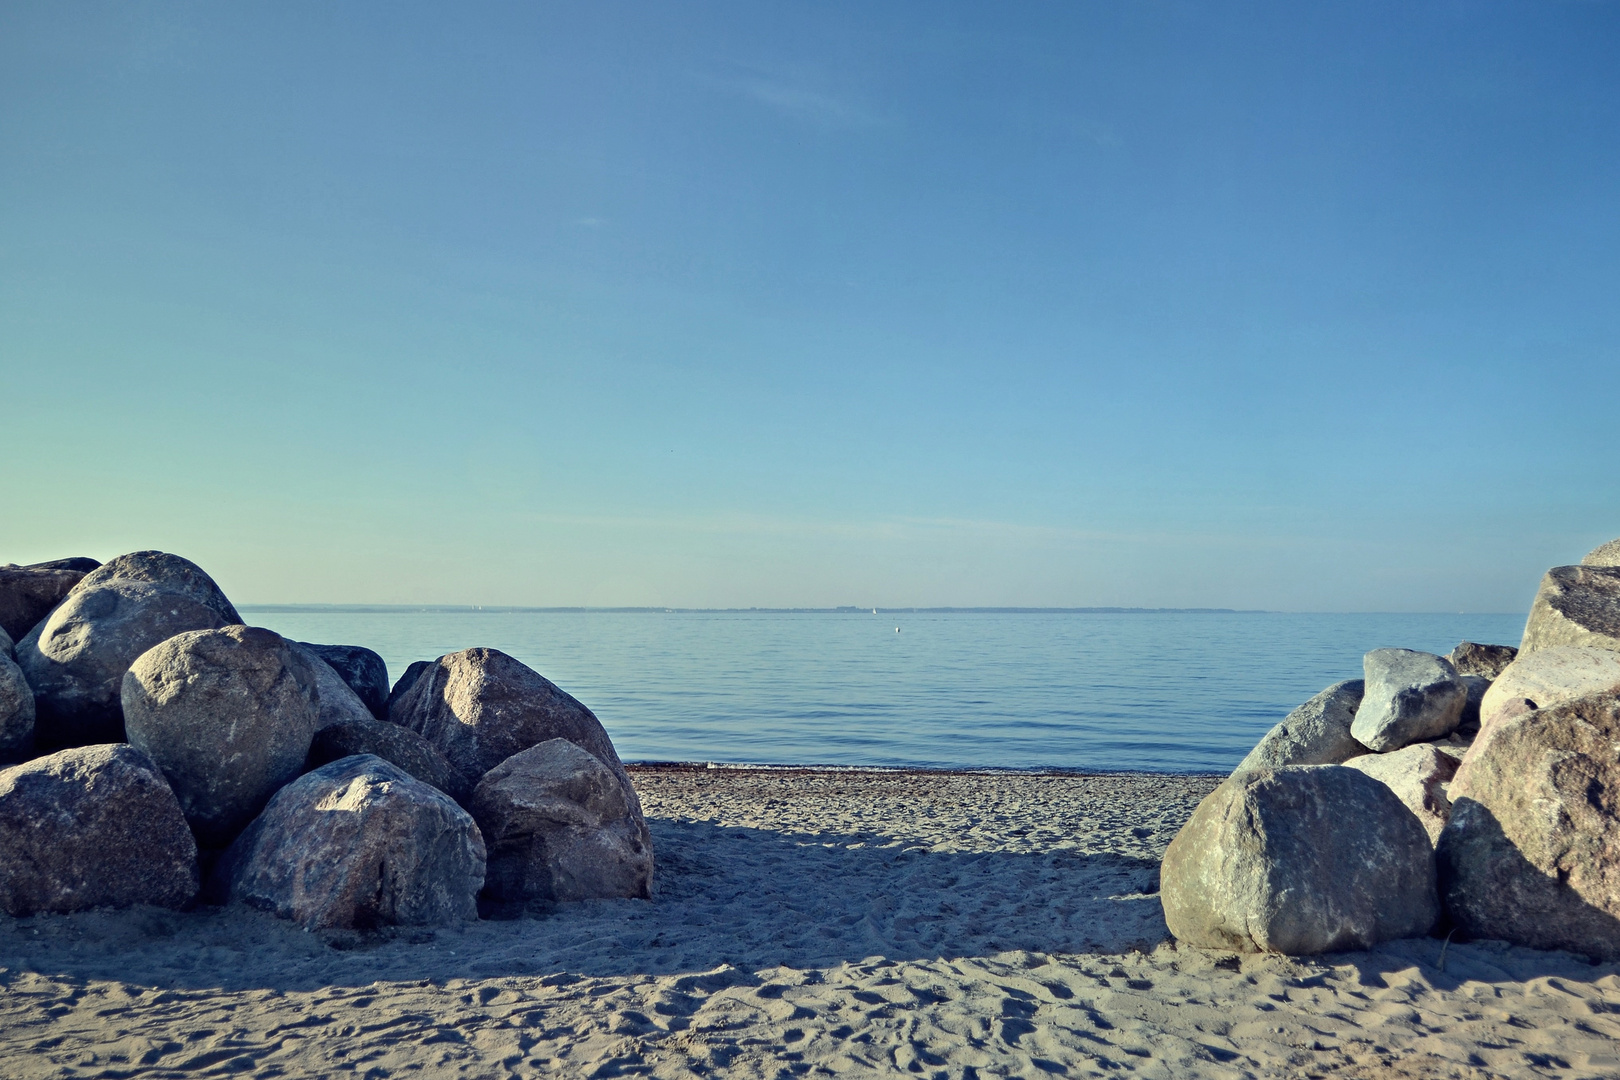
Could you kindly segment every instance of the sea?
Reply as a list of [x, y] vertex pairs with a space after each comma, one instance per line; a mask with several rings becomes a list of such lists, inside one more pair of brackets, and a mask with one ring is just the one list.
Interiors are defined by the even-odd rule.
[[1444, 654], [1462, 640], [1517, 645], [1523, 614], [1333, 614], [1136, 610], [724, 610], [244, 606], [243, 619], [305, 642], [365, 645], [382, 655], [394, 679], [412, 662], [471, 647], [494, 647], [522, 661], [587, 705], [601, 719], [624, 761], [738, 764], [1193, 773], [1226, 773], [1288, 711], [1333, 682], [1361, 676], [1361, 655], [1374, 647], [1399, 646]]

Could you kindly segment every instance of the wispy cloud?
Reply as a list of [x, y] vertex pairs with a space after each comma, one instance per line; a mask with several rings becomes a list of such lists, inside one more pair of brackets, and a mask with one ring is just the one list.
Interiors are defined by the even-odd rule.
[[857, 129], [884, 126], [893, 121], [850, 95], [832, 92], [816, 84], [822, 81], [803, 73], [765, 72], [754, 70], [723, 76], [704, 76], [703, 81], [728, 92], [746, 97], [787, 118], [831, 129]]

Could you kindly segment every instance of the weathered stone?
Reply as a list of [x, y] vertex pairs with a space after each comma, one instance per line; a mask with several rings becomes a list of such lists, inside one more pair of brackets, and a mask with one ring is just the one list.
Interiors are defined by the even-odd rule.
[[1591, 566], [1614, 567], [1620, 567], [1620, 538], [1603, 544], [1589, 552], [1581, 561], [1582, 565]]
[[489, 845], [489, 861], [484, 896], [495, 903], [623, 897], [650, 898], [653, 867], [652, 839], [638, 807], [633, 806], [619, 780], [599, 759], [565, 739], [552, 739], [511, 756], [483, 776], [467, 804]]
[[1292, 765], [1338, 764], [1369, 751], [1351, 736], [1350, 728], [1363, 694], [1364, 681], [1358, 679], [1335, 683], [1295, 709], [1268, 732], [1238, 766], [1238, 771], [1259, 768], [1275, 768]]
[[1468, 691], [1447, 659], [1432, 654], [1404, 649], [1375, 649], [1364, 655], [1365, 692], [1351, 728], [1351, 735], [1374, 752], [1387, 752], [1417, 741], [1444, 736], [1458, 727]]
[[88, 559], [67, 559], [52, 562], [19, 566], [12, 564], [0, 565], [0, 629], [14, 642], [19, 641], [52, 610], [85, 575], [99, 565]]
[[1169, 846], [1161, 866], [1161, 897], [1169, 930], [1184, 944], [1209, 948], [1306, 954], [1368, 947], [1381, 941], [1426, 933], [1439, 916], [1432, 846], [1421, 824], [1387, 786], [1354, 768], [1322, 764], [1238, 772], [1207, 796]]
[[1368, 754], [1345, 763], [1346, 767], [1356, 769], [1385, 784], [1417, 818], [1432, 842], [1436, 841], [1450, 814], [1451, 804], [1447, 794], [1447, 786], [1457, 771], [1461, 758], [1433, 744], [1414, 744], [1386, 754]]
[[198, 891], [197, 849], [175, 797], [154, 764], [131, 745], [117, 744], [70, 749], [0, 771], [0, 908], [12, 916], [147, 904], [178, 909], [188, 903]]
[[35, 706], [33, 694], [20, 669], [8, 655], [0, 652], [0, 764], [22, 761], [31, 756], [34, 744]]
[[1519, 650], [1510, 646], [1483, 644], [1464, 641], [1460, 643], [1446, 656], [1460, 676], [1479, 676], [1488, 680], [1496, 678], [1507, 665], [1511, 663]]
[[289, 641], [290, 646], [301, 655], [315, 675], [319, 706], [318, 729], [337, 724], [374, 719], [370, 711], [337, 671], [305, 644]]
[[1551, 568], [1545, 575], [1530, 611], [1520, 648], [1520, 654], [1560, 646], [1581, 646], [1620, 650], [1620, 567], [1576, 565]]
[[14, 640], [7, 634], [3, 628], [0, 628], [0, 656], [9, 659], [14, 659]]
[[188, 821], [204, 847], [223, 847], [257, 814], [276, 790], [299, 774], [310, 747], [319, 715], [316, 675], [304, 653], [270, 630], [240, 626], [178, 634], [140, 655], [123, 679], [123, 704], [130, 742], [154, 760], [172, 786]]
[[1469, 937], [1501, 939], [1537, 948], [1562, 948], [1601, 959], [1620, 959], [1620, 754], [1620, 696], [1606, 693], [1500, 720], [1476, 742], [1451, 785], [1452, 815], [1437, 847], [1444, 900], [1459, 930]]
[[1460, 676], [1466, 691], [1466, 696], [1457, 727], [1453, 733], [1461, 733], [1470, 737], [1480, 730], [1483, 700], [1491, 684], [1491, 680], [1481, 676], [1471, 675]]
[[1516, 658], [1486, 690], [1481, 703], [1481, 730], [1487, 730], [1501, 720], [1539, 708], [1547, 708], [1589, 696], [1620, 690], [1620, 652], [1608, 649], [1565, 646], [1527, 652]]
[[196, 565], [174, 555], [147, 551], [117, 557], [86, 576], [16, 647], [17, 660], [35, 694], [37, 707], [36, 740], [41, 749], [121, 740], [125, 737], [120, 700], [122, 677], [137, 656], [178, 633], [242, 623], [240, 617], [212, 580]]
[[601, 760], [623, 784], [633, 807], [641, 809], [633, 787], [602, 725], [587, 707], [523, 664], [498, 650], [477, 648], [443, 656], [425, 669], [411, 688], [395, 702], [389, 719], [418, 732], [436, 746], [460, 773], [475, 779], [518, 752], [554, 738], [564, 738]]
[[372, 754], [396, 766], [415, 778], [444, 792], [460, 803], [471, 793], [473, 783], [457, 771], [431, 743], [411, 729], [395, 724], [367, 718], [343, 721], [323, 727], [316, 733], [306, 764], [306, 769], [314, 769], [349, 756]]
[[386, 664], [380, 655], [370, 649], [355, 645], [327, 645], [299, 643], [329, 665], [365, 706], [374, 719], [387, 720], [387, 702], [390, 690]]
[[389, 693], [386, 704], [386, 719], [392, 718], [395, 702], [404, 696], [414, 685], [423, 672], [434, 665], [434, 661], [420, 660], [411, 663], [402, 674]]
[[267, 910], [312, 929], [448, 924], [477, 918], [476, 898], [485, 874], [485, 845], [473, 819], [448, 796], [377, 757], [364, 755], [343, 758], [303, 776], [278, 792], [260, 815], [232, 846], [215, 871], [228, 898]]

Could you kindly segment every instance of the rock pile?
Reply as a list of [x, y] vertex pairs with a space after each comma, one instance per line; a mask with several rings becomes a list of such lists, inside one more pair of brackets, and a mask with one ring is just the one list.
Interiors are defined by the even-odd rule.
[[478, 918], [481, 904], [502, 912], [534, 903], [650, 895], [654, 855], [638, 798], [606, 732], [588, 708], [515, 659], [495, 650], [473, 649], [414, 664], [391, 690], [382, 658], [363, 646], [298, 643], [244, 622], [213, 580], [193, 562], [149, 550], [98, 563], [85, 559], [0, 568], [0, 766], [0, 814], [0, 908], [13, 915], [147, 904], [178, 908], [197, 902], [253, 904], [313, 929], [437, 924]]
[[1618, 539], [1591, 552], [1580, 565], [1552, 568], [1541, 582], [1519, 648], [1464, 642], [1445, 657], [1402, 649], [1375, 649], [1364, 656], [1364, 679], [1336, 684], [1302, 705], [1265, 735], [1228, 780], [1204, 801], [1167, 850], [1160, 879], [1167, 921], [1175, 937], [1192, 946], [1302, 954], [1355, 947], [1448, 927], [1451, 933], [1620, 960], [1620, 688], [1620, 543]]

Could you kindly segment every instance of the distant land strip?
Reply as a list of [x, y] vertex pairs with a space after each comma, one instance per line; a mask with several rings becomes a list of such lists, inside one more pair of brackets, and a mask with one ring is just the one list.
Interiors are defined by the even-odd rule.
[[866, 606], [810, 607], [761, 607], [697, 608], [650, 606], [593, 607], [579, 606], [540, 607], [487, 605], [330, 604], [301, 603], [297, 604], [239, 604], [238, 610], [260, 612], [347, 612], [392, 613], [434, 612], [539, 613], [686, 613], [905, 614], [965, 613], [990, 614], [1271, 614], [1267, 610], [1193, 607], [873, 607]]

